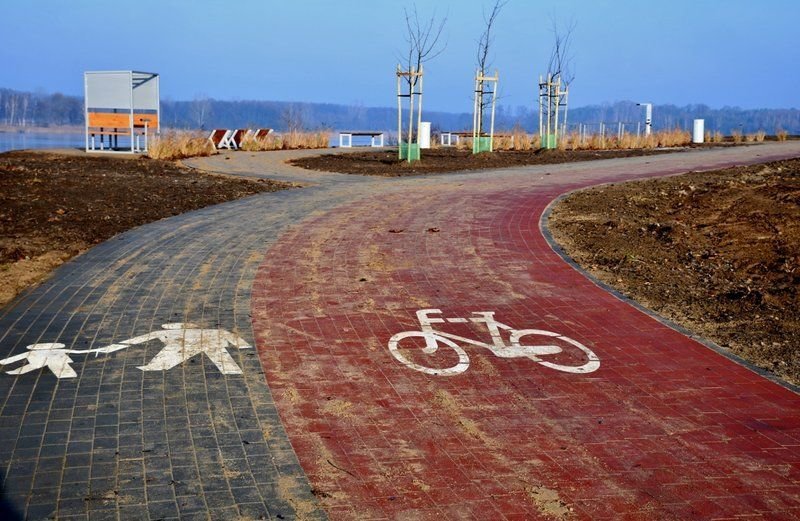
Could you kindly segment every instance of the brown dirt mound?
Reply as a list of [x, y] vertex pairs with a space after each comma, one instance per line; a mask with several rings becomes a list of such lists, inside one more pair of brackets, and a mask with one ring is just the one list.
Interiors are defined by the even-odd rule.
[[40, 280], [53, 268], [91, 246], [122, 232], [143, 224], [196, 209], [262, 192], [279, 190], [288, 187], [284, 184], [262, 180], [247, 180], [225, 176], [203, 174], [170, 162], [138, 158], [100, 157], [19, 151], [0, 154], [0, 305], [9, 301], [23, 288]]
[[731, 350], [738, 355], [794, 383], [800, 385], [800, 301], [800, 159], [760, 165], [599, 187], [572, 194], [554, 207], [549, 224], [554, 237], [571, 257], [596, 277], [653, 310]]
[[384, 150], [317, 156], [292, 160], [289, 164], [312, 170], [389, 177], [397, 177], [471, 170], [491, 169], [532, 165], [541, 165], [614, 158], [652, 155], [668, 152], [663, 150], [615, 150], [597, 151], [585, 150], [573, 151], [553, 150], [499, 151], [491, 153], [473, 154], [469, 151], [452, 148], [438, 148], [422, 151], [422, 160], [410, 163], [398, 160], [397, 150]]

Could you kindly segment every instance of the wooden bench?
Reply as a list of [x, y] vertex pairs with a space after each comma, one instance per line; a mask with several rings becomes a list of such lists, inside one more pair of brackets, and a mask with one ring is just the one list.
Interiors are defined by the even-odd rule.
[[235, 129], [232, 134], [230, 142], [234, 149], [240, 149], [244, 140], [246, 135], [250, 132], [248, 129]]
[[[87, 133], [90, 137], [89, 150], [96, 150], [95, 137], [100, 136], [100, 150], [105, 150], [105, 136], [108, 136], [108, 146], [113, 149], [118, 145], [118, 136], [131, 136], [133, 151], [147, 150], [147, 142], [150, 128], [158, 128], [158, 115], [154, 113], [133, 113], [133, 127], [131, 127], [131, 114], [127, 112], [106, 112], [90, 110], [87, 114]], [[141, 146], [140, 137], [144, 137], [144, 147]]]
[[253, 131], [251, 134], [254, 140], [262, 140], [266, 138], [270, 134], [274, 131], [270, 128], [260, 128]]
[[[440, 144], [443, 146], [456, 146], [461, 138], [473, 138], [473, 132], [469, 131], [460, 131], [458, 132], [442, 132], [440, 135]], [[496, 134], [493, 135], [494, 138], [511, 138], [513, 145], [514, 135], [512, 134]], [[480, 137], [489, 137], [489, 134], [481, 132]]]
[[[384, 147], [384, 132], [360, 131], [354, 132], [348, 131], [339, 132], [339, 147], [344, 148], [352, 148], [352, 140], [353, 136], [360, 137], [358, 136], [366, 137], [370, 137], [370, 147]], [[347, 140], [345, 145], [345, 137]], [[379, 138], [377, 142], [375, 138]]]

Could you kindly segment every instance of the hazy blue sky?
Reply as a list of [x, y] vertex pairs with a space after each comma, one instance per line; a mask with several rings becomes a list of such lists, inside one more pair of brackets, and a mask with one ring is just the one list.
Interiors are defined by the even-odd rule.
[[[193, 1], [147, 0], [0, 0], [0, 87], [82, 95], [83, 70], [141, 70], [161, 73], [162, 98], [192, 99], [201, 94], [220, 99], [260, 99], [362, 104], [368, 106], [392, 106], [395, 102], [394, 66], [405, 45], [403, 7], [413, 3], [394, 0], [261, 0]], [[493, 62], [500, 72], [503, 104], [533, 106], [536, 78], [545, 71], [552, 41], [551, 19], [576, 23], [572, 48], [576, 75], [571, 92], [571, 106], [627, 100], [682, 104], [705, 103], [714, 107], [737, 105], [746, 108], [800, 107], [800, 0], [671, 0], [655, 2], [643, 0], [590, 1], [564, 0], [557, 2], [510, 0], [497, 21]], [[450, 111], [469, 111], [477, 41], [483, 27], [482, 9], [490, 0], [442, 0], [434, 2], [417, 2], [421, 15], [447, 16], [446, 51], [426, 66], [425, 108]]]

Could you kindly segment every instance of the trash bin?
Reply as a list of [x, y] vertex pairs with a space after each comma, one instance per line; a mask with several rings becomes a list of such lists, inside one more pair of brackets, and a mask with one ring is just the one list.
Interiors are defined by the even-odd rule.
[[431, 123], [429, 122], [420, 122], [418, 132], [418, 143], [420, 149], [430, 149]]
[[700, 144], [704, 142], [704, 119], [694, 119], [693, 124], [693, 132], [692, 143]]

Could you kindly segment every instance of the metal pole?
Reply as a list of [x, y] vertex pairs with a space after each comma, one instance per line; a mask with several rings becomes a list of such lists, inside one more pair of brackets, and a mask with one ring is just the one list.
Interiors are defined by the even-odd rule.
[[645, 120], [645, 136], [649, 136], [651, 133], [652, 111], [652, 103], [637, 103], [637, 106], [644, 106], [646, 111]]
[[160, 75], [156, 75], [155, 82], [156, 80], [156, 85], [157, 107], [157, 125], [155, 131], [156, 135], [160, 134], [161, 113], [160, 106]]
[[542, 77], [540, 74], [539, 79], [538, 91], [539, 113], [539, 129], [540, 143], [541, 145], [543, 130], [543, 117], [542, 96], [543, 92], [542, 91]]
[[[89, 137], [88, 106], [89, 101], [88, 96], [88, 80], [87, 73], [84, 73], [84, 100], [85, 122], [85, 151], [89, 153]], [[94, 149], [94, 142], [92, 142], [92, 149]]]
[[130, 100], [130, 108], [129, 127], [131, 147], [131, 152], [134, 153], [135, 152], [134, 131], [134, 109], [133, 86], [133, 72], [129, 70], [129, 78]]

